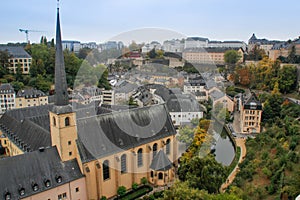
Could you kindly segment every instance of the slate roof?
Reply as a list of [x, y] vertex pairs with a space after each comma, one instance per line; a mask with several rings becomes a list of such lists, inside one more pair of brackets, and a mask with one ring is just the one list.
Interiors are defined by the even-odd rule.
[[31, 56], [25, 51], [23, 47], [19, 46], [0, 46], [0, 51], [8, 51], [9, 54], [14, 58], [31, 58]]
[[167, 112], [165, 104], [162, 104], [154, 106], [139, 108], [99, 115], [95, 117], [85, 118], [77, 120], [78, 136], [79, 138], [78, 145], [81, 158], [84, 163], [96, 158], [100, 158], [138, 146], [149, 143], [149, 142], [172, 135], [176, 134], [175, 130], [170, 117]]
[[19, 90], [16, 97], [23, 97], [27, 99], [28, 98], [35, 98], [39, 97], [46, 96], [45, 93], [39, 90], [32, 88], [29, 89]]
[[244, 109], [258, 110], [262, 110], [262, 105], [260, 101], [259, 101], [254, 93], [251, 93], [250, 95], [243, 100], [243, 103]]
[[197, 53], [195, 52], [204, 53], [223, 53], [227, 51], [228, 50], [236, 50], [236, 51], [242, 48], [236, 48], [220, 47], [210, 47], [208, 48], [188, 48], [184, 49], [183, 53], [184, 52], [193, 52]]
[[[0, 194], [3, 198], [6, 192], [8, 192], [11, 194], [11, 199], [18, 199], [27, 197], [56, 187], [75, 180], [82, 178], [83, 176], [80, 171], [79, 167], [75, 159], [70, 161], [62, 162], [56, 148], [55, 147], [51, 147], [20, 155], [0, 160]], [[38, 190], [36, 191], [33, 190], [33, 184], [38, 184]], [[23, 196], [20, 195], [19, 191], [22, 187], [25, 192]], [[46, 187], [45, 183], [46, 179], [50, 181], [50, 186]], [[61, 183], [57, 183], [57, 179], [60, 175], [61, 179]]]
[[172, 163], [168, 158], [166, 154], [165, 154], [163, 150], [160, 150], [155, 156], [152, 161], [150, 167], [152, 169], [156, 171], [165, 171], [172, 168]]
[[14, 93], [14, 88], [8, 83], [3, 83], [5, 84], [1, 84], [0, 87], [0, 94], [5, 94]]
[[171, 95], [167, 102], [167, 105], [169, 112], [201, 112], [202, 110], [198, 102], [191, 96], [190, 96], [183, 94], [177, 94], [175, 95]]

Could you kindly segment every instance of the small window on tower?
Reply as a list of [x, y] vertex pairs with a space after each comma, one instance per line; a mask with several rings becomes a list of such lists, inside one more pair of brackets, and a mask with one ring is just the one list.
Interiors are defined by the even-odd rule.
[[69, 126], [70, 124], [70, 119], [71, 118], [67, 117], [65, 119], [65, 126]]
[[53, 119], [53, 125], [56, 126], [56, 120], [54, 116]]

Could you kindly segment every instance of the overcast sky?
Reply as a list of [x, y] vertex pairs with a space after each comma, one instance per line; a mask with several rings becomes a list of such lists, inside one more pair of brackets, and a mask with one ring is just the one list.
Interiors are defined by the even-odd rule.
[[[63, 40], [77, 40], [83, 42], [87, 42], [94, 41], [98, 43], [104, 42], [124, 32], [129, 36], [135, 34], [130, 34], [132, 30], [154, 27], [162, 30], [166, 29], [168, 33], [174, 33], [174, 37], [187, 36], [197, 36], [206, 37], [212, 40], [240, 40], [247, 41], [251, 36], [255, 32], [258, 38], [285, 40], [297, 38], [300, 34], [300, 28], [299, 24], [300, 18], [300, 0], [252, 0], [248, 1], [240, 0], [61, 0], [60, 5], [60, 11]], [[0, 43], [15, 42], [25, 42], [25, 34], [19, 32], [18, 28], [44, 31], [42, 32], [33, 32], [29, 34], [29, 38], [33, 43], [39, 41], [41, 35], [46, 35], [48, 39], [53, 37], [55, 32], [56, 7], [57, 5], [56, 0], [0, 0], [1, 9], [0, 16]], [[132, 36], [131, 40], [139, 40], [139, 37]], [[173, 34], [161, 34], [172, 38]], [[144, 31], [141, 31], [137, 33], [144, 35]], [[159, 37], [157, 40], [164, 39]]]

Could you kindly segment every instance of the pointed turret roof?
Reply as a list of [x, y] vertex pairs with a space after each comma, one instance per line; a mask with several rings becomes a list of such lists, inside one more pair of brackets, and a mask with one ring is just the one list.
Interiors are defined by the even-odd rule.
[[168, 158], [166, 154], [165, 154], [163, 150], [160, 150], [155, 156], [152, 161], [151, 166], [150, 164], [150, 168], [156, 171], [165, 171], [170, 169], [171, 167], [172, 169], [172, 163]]
[[257, 40], [257, 39], [254, 33], [253, 34], [249, 40], [249, 42], [252, 42]]
[[59, 12], [59, 8], [57, 8], [57, 15], [56, 34], [56, 43], [55, 72], [55, 105], [58, 106], [64, 106], [69, 104], [68, 100], [67, 85], [65, 69], [64, 61], [64, 57], [62, 47], [61, 32], [60, 23]]

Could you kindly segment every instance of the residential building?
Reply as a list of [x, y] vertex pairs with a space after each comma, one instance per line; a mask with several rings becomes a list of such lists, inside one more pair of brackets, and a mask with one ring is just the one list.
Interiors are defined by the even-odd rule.
[[33, 106], [47, 105], [48, 103], [48, 96], [43, 92], [39, 90], [32, 88], [28, 89], [25, 89], [18, 91], [17, 96], [16, 94], [15, 108], [21, 108]]
[[189, 37], [185, 39], [184, 48], [184, 49], [197, 48], [204, 48], [208, 46], [209, 39], [208, 38], [196, 37]]
[[209, 41], [208, 46], [206, 47], [213, 48], [242, 48], [245, 52], [247, 48], [247, 44], [245, 42], [241, 41]]
[[142, 48], [142, 53], [147, 53], [153, 49], [158, 50], [162, 49], [162, 47], [160, 43], [156, 41], [152, 41], [151, 43], [147, 44], [145, 44]]
[[198, 64], [210, 64], [223, 65], [225, 64], [224, 55], [226, 51], [231, 50], [235, 50], [239, 52], [241, 56], [239, 62], [243, 62], [243, 57], [244, 53], [242, 49], [241, 48], [237, 49], [229, 48], [186, 48], [188, 49], [184, 49], [182, 58], [191, 63]]
[[22, 74], [29, 74], [30, 68], [32, 61], [32, 57], [25, 51], [23, 47], [17, 46], [0, 46], [0, 51], [7, 51], [10, 57], [8, 61], [9, 63], [8, 69], [13, 73], [15, 74], [17, 72], [18, 66], [19, 66], [22, 72]]
[[168, 40], [163, 42], [163, 44], [162, 49], [166, 52], [179, 53], [183, 51], [184, 47], [184, 40], [172, 39], [174, 40]]
[[98, 49], [98, 44], [97, 46], [96, 42], [89, 42], [87, 43], [81, 43], [81, 48]]
[[81, 172], [77, 162], [75, 159], [63, 162], [61, 160], [56, 147], [51, 147], [45, 148], [41, 147], [40, 149], [35, 151], [0, 160], [0, 183], [1, 199], [15, 199], [30, 200], [53, 199], [78, 199], [83, 200], [87, 199], [86, 187], [86, 183], [84, 175]]
[[103, 90], [101, 91], [102, 95], [103, 104], [114, 105], [115, 103], [115, 91], [113, 90]]
[[253, 34], [249, 40], [248, 41], [248, 52], [252, 50], [256, 45], [259, 49], [263, 49], [268, 56], [270, 54], [270, 50], [272, 49], [275, 44], [280, 43], [280, 41], [271, 40], [263, 39], [258, 39], [254, 33]]
[[67, 49], [71, 52], [73, 52], [78, 53], [81, 48], [81, 43], [78, 41], [71, 41], [73, 40], [69, 41], [65, 40], [66, 41], [62, 41], [62, 43], [63, 49]]
[[122, 80], [116, 83], [114, 90], [115, 92], [115, 102], [116, 102], [120, 103], [128, 101], [130, 97], [134, 94], [136, 88], [137, 90], [138, 86], [139, 85], [132, 83], [127, 82], [129, 81]]
[[15, 93], [14, 89], [9, 83], [5, 83], [0, 85], [0, 104], [1, 108], [0, 112], [1, 112], [0, 114], [2, 114], [8, 110], [11, 110], [15, 108], [16, 107], [15, 100]]
[[241, 132], [246, 134], [253, 133], [260, 133], [261, 131], [261, 123], [262, 109], [262, 105], [260, 101], [258, 101], [256, 96], [253, 92], [247, 96], [243, 95], [240, 95], [238, 102], [239, 102], [240, 114], [240, 120]]
[[222, 105], [224, 109], [225, 107], [231, 114], [234, 110], [234, 102], [233, 98], [232, 98], [224, 93], [218, 90], [213, 90], [209, 95], [213, 101], [213, 106], [216, 106], [218, 104]]
[[280, 56], [284, 57], [288, 57], [289, 53], [291, 52], [292, 48], [295, 48], [295, 55], [300, 55], [300, 39], [297, 39], [291, 42], [283, 42], [274, 44], [274, 46], [270, 49], [269, 54], [269, 58], [274, 61], [280, 57]]
[[[104, 196], [108, 198], [116, 197], [118, 188], [123, 185], [129, 190], [134, 183], [139, 183], [144, 176], [150, 183], [156, 186], [162, 186], [174, 181], [178, 157], [177, 152], [176, 131], [168, 114], [166, 104], [161, 104], [147, 107], [115, 111], [106, 109], [85, 107], [75, 110], [69, 104], [62, 43], [58, 8], [57, 13], [56, 49], [55, 64], [55, 100], [53, 104], [17, 109], [6, 112], [0, 119], [0, 138], [1, 144], [6, 144], [5, 148], [8, 155], [17, 157], [7, 158], [0, 161], [0, 193], [7, 199], [19, 199], [21, 194], [25, 193], [27, 199], [99, 199]], [[46, 190], [49, 180], [51, 186]], [[92, 109], [96, 114], [91, 114]]]

